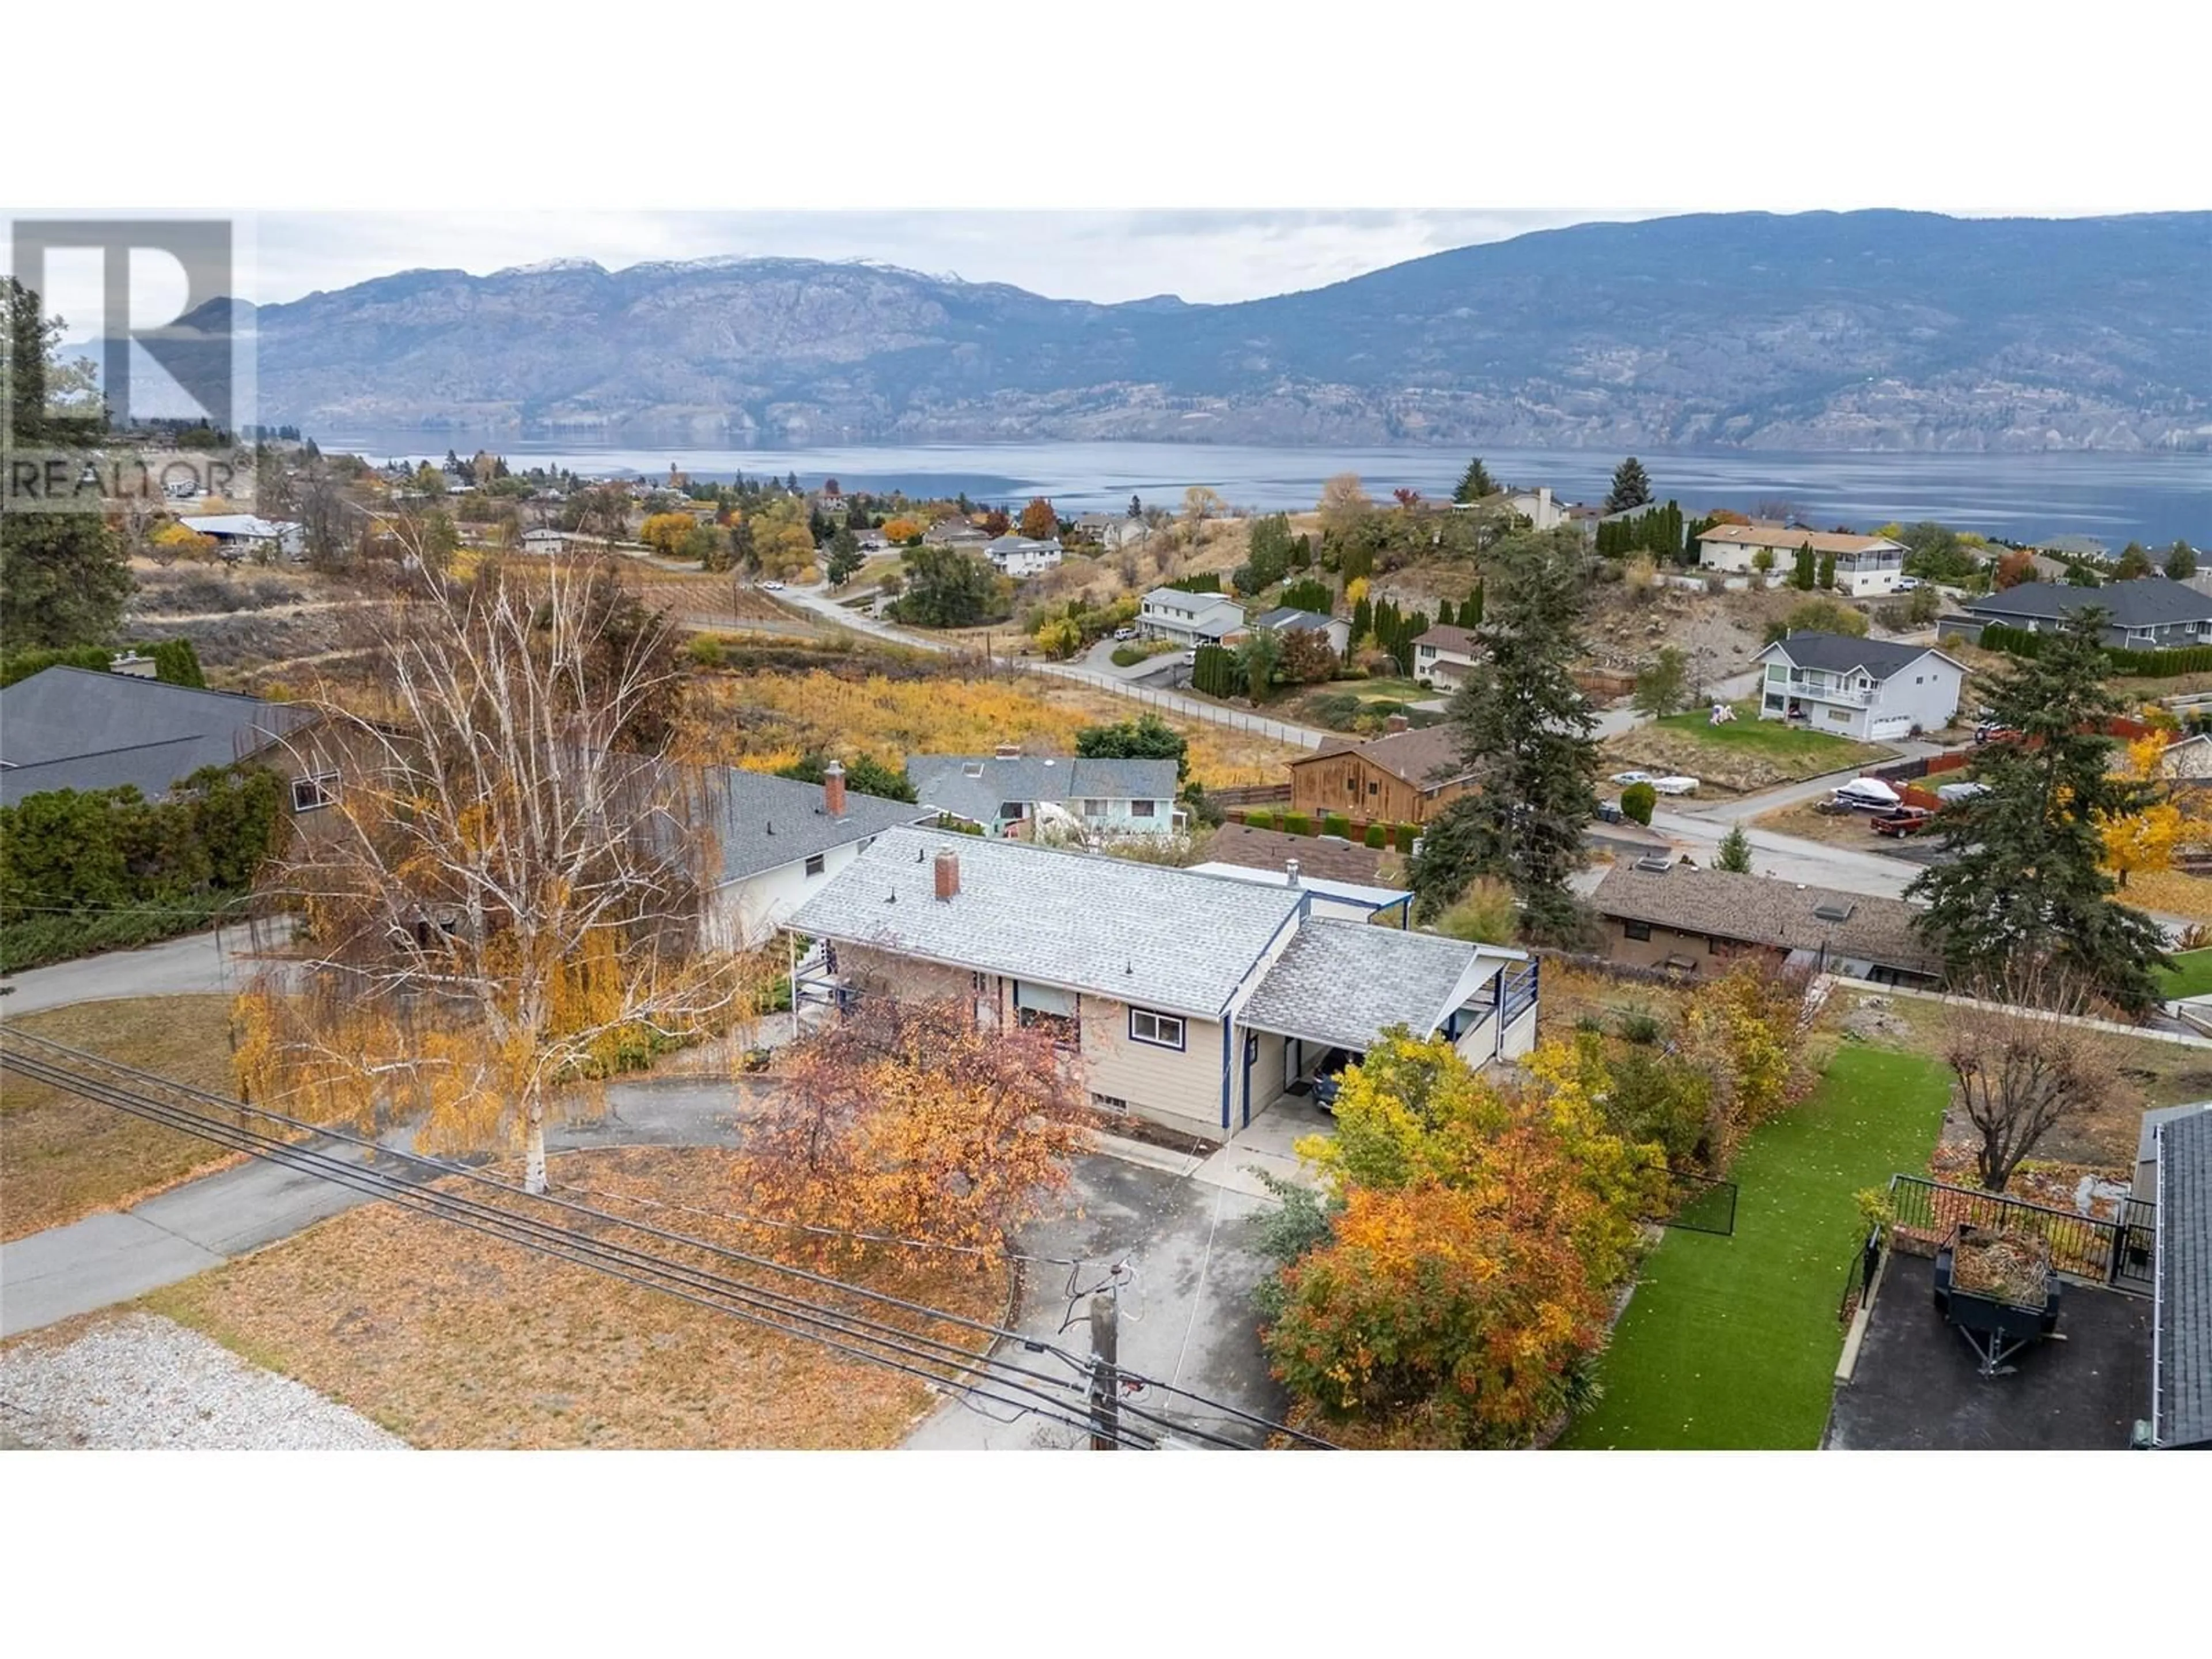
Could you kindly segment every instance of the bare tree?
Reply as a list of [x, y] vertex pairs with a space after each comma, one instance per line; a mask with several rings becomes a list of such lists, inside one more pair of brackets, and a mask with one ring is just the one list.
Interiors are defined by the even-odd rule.
[[2045, 963], [2017, 964], [1972, 987], [1972, 1003], [1954, 1008], [1944, 1053], [1960, 1106], [1978, 1137], [1978, 1174], [1984, 1188], [2002, 1193], [2017, 1168], [2060, 1122], [2099, 1110], [2112, 1097], [2119, 1057], [2111, 1035], [2083, 1020], [2097, 1006], [2082, 983]]
[[423, 1110], [425, 1143], [469, 1151], [520, 1139], [531, 1191], [544, 1188], [546, 1111], [556, 1091], [595, 1082], [653, 1047], [708, 1033], [750, 1005], [708, 898], [715, 866], [712, 778], [666, 760], [668, 683], [677, 673], [661, 618], [641, 627], [612, 573], [553, 561], [527, 573], [492, 563], [464, 589], [427, 578], [377, 615], [380, 706], [326, 701], [292, 746], [328, 806], [308, 816], [272, 880], [302, 912], [308, 991], [291, 997], [266, 984], [249, 1000], [244, 1068], [263, 1085], [322, 1096], [337, 1110]]

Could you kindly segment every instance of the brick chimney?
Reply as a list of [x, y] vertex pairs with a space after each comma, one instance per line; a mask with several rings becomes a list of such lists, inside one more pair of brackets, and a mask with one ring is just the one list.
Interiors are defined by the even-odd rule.
[[844, 770], [840, 763], [832, 759], [824, 769], [823, 787], [823, 801], [826, 812], [833, 818], [842, 818], [846, 812], [846, 791]]
[[1019, 757], [1022, 752], [1021, 747], [1018, 743], [1002, 742], [996, 745], [994, 752], [996, 758], [1013, 758]]
[[1405, 714], [1393, 714], [1386, 717], [1386, 734], [1392, 734], [1402, 732], [1409, 729], [1409, 719]]
[[937, 853], [934, 862], [934, 897], [940, 902], [949, 902], [957, 895], [960, 883], [958, 854], [951, 848], [945, 848]]

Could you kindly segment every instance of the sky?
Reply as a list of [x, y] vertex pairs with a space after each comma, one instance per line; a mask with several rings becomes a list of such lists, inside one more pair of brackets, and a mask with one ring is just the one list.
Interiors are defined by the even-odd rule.
[[1238, 301], [1324, 285], [1417, 257], [1579, 221], [1650, 216], [1641, 213], [1413, 210], [945, 212], [834, 210], [817, 212], [602, 212], [258, 214], [253, 225], [253, 300], [276, 303], [409, 268], [459, 268], [477, 274], [556, 258], [591, 258], [611, 269], [645, 262], [744, 254], [869, 260], [977, 282], [1006, 283], [1051, 297], [1112, 302], [1171, 293], [1194, 303]]

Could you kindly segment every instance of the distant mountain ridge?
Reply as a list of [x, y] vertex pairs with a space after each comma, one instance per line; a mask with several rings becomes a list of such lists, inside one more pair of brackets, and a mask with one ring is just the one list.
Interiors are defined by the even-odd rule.
[[1229, 305], [1190, 305], [1168, 295], [1108, 306], [871, 264], [734, 257], [609, 270], [589, 260], [554, 260], [475, 277], [459, 270], [413, 270], [258, 311], [259, 418], [318, 432], [414, 427], [730, 445], [1133, 439], [1301, 443], [1927, 450], [2212, 449], [2212, 213], [2043, 221], [1873, 212], [1712, 215], [1570, 227], [1433, 255], [1317, 289]]

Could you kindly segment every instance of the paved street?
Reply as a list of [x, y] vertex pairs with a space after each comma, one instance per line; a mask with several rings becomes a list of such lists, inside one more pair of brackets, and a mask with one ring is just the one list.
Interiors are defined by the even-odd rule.
[[233, 925], [213, 932], [189, 935], [138, 950], [111, 952], [18, 973], [3, 981], [9, 989], [0, 1003], [0, 1018], [82, 1001], [192, 994], [227, 994], [240, 990], [264, 963], [250, 953], [251, 941], [246, 928]]

